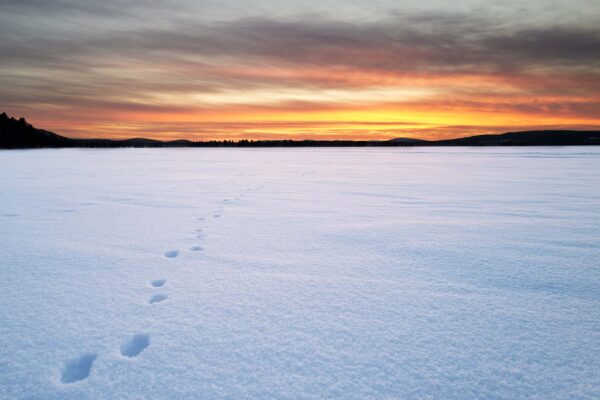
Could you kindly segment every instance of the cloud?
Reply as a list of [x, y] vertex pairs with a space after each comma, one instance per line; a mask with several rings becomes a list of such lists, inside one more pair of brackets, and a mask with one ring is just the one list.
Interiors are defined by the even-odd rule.
[[[412, 13], [397, 12], [378, 20], [361, 21], [339, 20], [319, 15], [288, 17], [257, 17], [218, 21], [179, 19], [162, 24], [124, 24], [122, 18], [140, 13], [140, 19], [150, 11], [139, 2], [78, 2], [67, 0], [52, 2], [26, 0], [1, 2], [0, 7], [23, 16], [38, 9], [55, 15], [88, 14], [103, 21], [79, 32], [65, 29], [30, 28], [29, 24], [0, 17], [0, 55], [0, 94], [6, 107], [34, 112], [43, 120], [40, 110], [58, 115], [84, 129], [84, 115], [90, 112], [120, 121], [158, 114], [201, 118], [222, 107], [221, 115], [227, 112], [247, 114], [263, 105], [272, 114], [386, 108], [442, 111], [455, 110], [529, 114], [538, 118], [557, 115], [579, 116], [588, 120], [596, 114], [600, 103], [600, 28], [595, 26], [532, 24], [510, 24], [486, 14]], [[389, 88], [396, 89], [397, 100], [372, 95]], [[301, 128], [288, 121], [289, 128], [308, 133], [313, 126]], [[155, 14], [162, 9], [154, 1], [150, 7]], [[105, 22], [120, 15], [119, 24]], [[423, 94], [417, 101], [406, 93]], [[251, 134], [268, 133], [255, 127]]]
[[432, 15], [398, 16], [375, 22], [343, 22], [318, 17], [289, 19], [245, 18], [234, 21], [206, 23], [186, 21], [171, 27], [127, 29], [120, 27], [87, 35], [68, 34], [29, 38], [25, 35], [12, 35], [9, 40], [1, 44], [5, 63], [21, 59], [45, 61], [56, 61], [65, 57], [69, 60], [106, 59], [123, 57], [157, 62], [166, 57], [173, 57], [179, 61], [208, 59], [246, 63], [274, 62], [284, 64], [341, 67], [374, 70], [404, 71], [417, 69], [434, 70], [517, 67], [523, 64], [536, 66], [557, 63], [567, 66], [598, 66], [600, 57], [600, 27], [581, 28], [576, 26], [544, 26], [513, 31], [490, 18], [461, 15]]

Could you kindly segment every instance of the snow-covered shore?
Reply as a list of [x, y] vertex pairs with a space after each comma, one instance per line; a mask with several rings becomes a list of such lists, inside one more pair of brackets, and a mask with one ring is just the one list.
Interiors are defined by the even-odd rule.
[[0, 160], [0, 399], [367, 399], [593, 399], [600, 395], [600, 149], [587, 147], [562, 148], [326, 149], [160, 149], [1, 151]]

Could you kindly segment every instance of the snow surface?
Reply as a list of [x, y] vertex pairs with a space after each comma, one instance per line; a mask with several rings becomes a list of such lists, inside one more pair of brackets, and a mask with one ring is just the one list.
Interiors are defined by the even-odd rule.
[[600, 399], [600, 148], [572, 147], [568, 148], [314, 149], [187, 149], [44, 150], [0, 151], [0, 399]]

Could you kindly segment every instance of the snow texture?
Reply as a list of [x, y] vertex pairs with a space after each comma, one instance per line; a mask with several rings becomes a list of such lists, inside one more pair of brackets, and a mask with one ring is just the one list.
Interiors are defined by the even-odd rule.
[[589, 147], [562, 148], [318, 149], [86, 149], [1, 151], [0, 161], [0, 399], [546, 399], [599, 399], [600, 387], [600, 149]]

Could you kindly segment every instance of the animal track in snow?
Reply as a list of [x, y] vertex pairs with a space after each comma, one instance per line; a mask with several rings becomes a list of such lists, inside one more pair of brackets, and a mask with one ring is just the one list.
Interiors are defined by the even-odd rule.
[[168, 251], [164, 253], [164, 256], [167, 258], [174, 258], [178, 257], [179, 253], [179, 251], [177, 250], [171, 250], [173, 251]]
[[218, 218], [221, 217], [221, 214], [214, 214], [213, 216], [214, 218]]
[[94, 353], [83, 353], [78, 357], [73, 359], [66, 362], [64, 367], [62, 371], [61, 382], [64, 383], [71, 383], [79, 381], [85, 379], [89, 376], [91, 368], [93, 363], [98, 356]]
[[167, 299], [167, 295], [161, 294], [156, 294], [150, 297], [149, 304], [152, 304], [161, 302]]
[[142, 351], [148, 347], [150, 343], [150, 339], [149, 335], [145, 334], [136, 334], [121, 345], [120, 350], [123, 356], [132, 358], [138, 356]]
[[201, 251], [204, 249], [200, 246], [194, 246], [190, 248], [190, 251], [199, 252], [197, 251]]
[[166, 281], [165, 279], [156, 279], [151, 281], [151, 285], [156, 288], [160, 288], [160, 287], [164, 286], [164, 285]]

